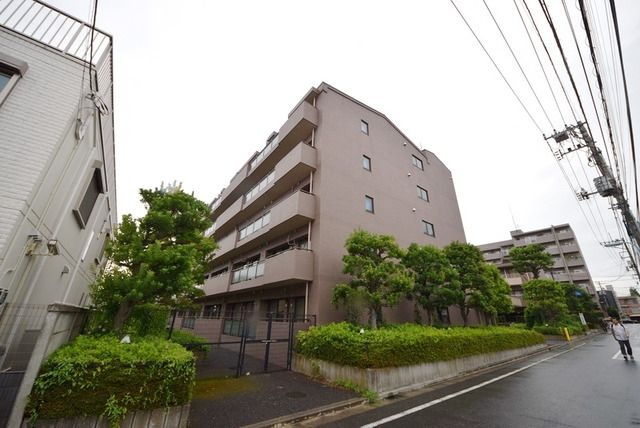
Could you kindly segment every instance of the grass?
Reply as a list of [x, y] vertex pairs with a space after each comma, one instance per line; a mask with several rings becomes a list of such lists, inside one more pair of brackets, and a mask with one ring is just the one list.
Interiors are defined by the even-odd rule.
[[201, 379], [197, 380], [193, 392], [193, 399], [217, 399], [222, 398], [240, 393], [256, 391], [258, 389], [254, 377], [247, 376], [243, 376], [238, 378], [223, 378], [217, 377]]

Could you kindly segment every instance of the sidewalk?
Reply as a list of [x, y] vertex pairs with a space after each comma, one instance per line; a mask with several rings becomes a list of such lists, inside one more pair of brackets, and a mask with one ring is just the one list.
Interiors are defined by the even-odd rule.
[[[366, 401], [354, 392], [334, 387], [330, 385], [315, 381], [308, 377], [291, 371], [278, 371], [268, 373], [245, 376], [238, 378], [223, 378], [219, 377], [201, 381], [196, 388], [190, 411], [189, 426], [194, 428], [217, 427], [245, 427], [249, 428], [268, 427], [291, 422], [361, 404]], [[597, 332], [574, 338], [570, 343], [561, 338], [550, 337], [545, 342], [547, 350], [586, 340], [599, 333]]]

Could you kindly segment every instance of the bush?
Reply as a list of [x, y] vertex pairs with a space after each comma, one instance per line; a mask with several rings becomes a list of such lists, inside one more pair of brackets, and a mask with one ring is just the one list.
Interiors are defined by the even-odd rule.
[[363, 330], [353, 325], [344, 322], [311, 328], [298, 333], [296, 351], [303, 355], [344, 365], [365, 368], [377, 368], [403, 366], [454, 359], [467, 356], [525, 347], [543, 343], [543, 336], [533, 331], [503, 327], [438, 329], [411, 324], [395, 325], [373, 330]]
[[50, 356], [42, 367], [29, 398], [28, 411], [33, 418], [54, 419], [82, 416], [107, 416], [113, 426], [117, 426], [118, 422], [128, 410], [138, 409], [142, 410], [181, 405], [190, 401], [193, 386], [195, 382], [195, 366], [193, 354], [176, 344], [157, 338], [148, 338], [123, 345], [117, 338], [107, 336], [99, 338], [84, 336], [79, 336], [74, 342], [64, 346]]
[[206, 339], [183, 330], [173, 330], [171, 334], [170, 340], [184, 347], [189, 350], [196, 352], [201, 352], [205, 355], [208, 353], [209, 349], [208, 341]]

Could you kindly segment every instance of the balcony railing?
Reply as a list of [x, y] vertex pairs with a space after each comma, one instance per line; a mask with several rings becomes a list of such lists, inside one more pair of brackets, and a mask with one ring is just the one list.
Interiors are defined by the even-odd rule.
[[256, 262], [246, 265], [234, 270], [232, 276], [232, 284], [242, 282], [256, 278], [264, 275], [265, 261]]
[[[40, 42], [78, 59], [88, 62], [92, 59], [95, 65], [99, 64], [102, 57], [111, 48], [111, 36], [99, 30], [92, 30], [91, 26], [49, 5], [38, 0], [0, 0], [0, 25]], [[93, 57], [91, 58], [91, 39], [93, 37]]]

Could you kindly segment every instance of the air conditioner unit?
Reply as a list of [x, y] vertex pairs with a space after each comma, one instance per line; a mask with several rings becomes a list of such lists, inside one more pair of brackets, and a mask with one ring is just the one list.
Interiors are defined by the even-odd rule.
[[616, 192], [616, 188], [615, 183], [611, 180], [604, 176], [600, 176], [593, 179], [597, 191], [600, 195], [604, 197], [613, 196]]

